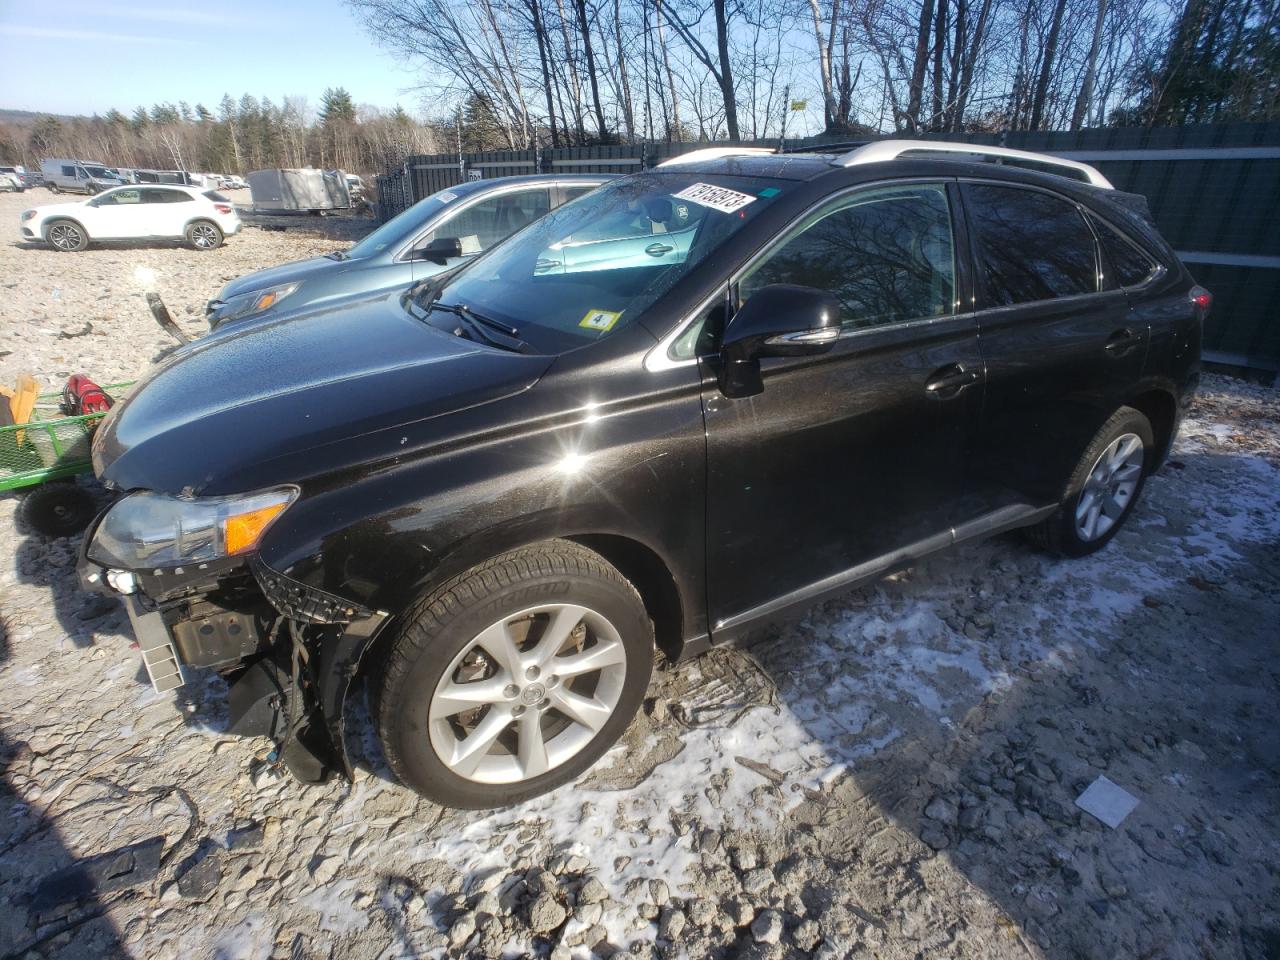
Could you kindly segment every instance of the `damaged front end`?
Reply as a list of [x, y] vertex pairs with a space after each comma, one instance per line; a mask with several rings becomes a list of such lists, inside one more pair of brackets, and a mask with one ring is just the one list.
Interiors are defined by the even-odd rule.
[[171, 566], [127, 564], [121, 555], [138, 544], [121, 547], [109, 529], [113, 507], [87, 533], [77, 566], [82, 589], [122, 597], [135, 633], [145, 668], [156, 691], [164, 692], [185, 684], [189, 668], [216, 669], [229, 684], [229, 733], [241, 736], [265, 736], [275, 743], [274, 757], [302, 782], [322, 782], [334, 769], [351, 778], [352, 770], [344, 742], [344, 702], [359, 661], [388, 616], [295, 580], [265, 565], [252, 550], [242, 549], [229, 556], [216, 556], [227, 544], [202, 528], [196, 549], [184, 548], [193, 557], [178, 565], [158, 550], [154, 539], [138, 552], [171, 562]]

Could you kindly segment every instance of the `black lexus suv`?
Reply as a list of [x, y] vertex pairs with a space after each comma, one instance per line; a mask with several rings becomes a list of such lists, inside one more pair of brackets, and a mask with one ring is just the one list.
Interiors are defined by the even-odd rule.
[[161, 691], [184, 683], [189, 668], [216, 668], [229, 682], [231, 731], [274, 738], [283, 764], [304, 781], [352, 770], [344, 747], [343, 703], [354, 677], [363, 676], [389, 765], [409, 786], [444, 804], [483, 809], [528, 799], [580, 775], [622, 734], [645, 694], [656, 649], [672, 660], [732, 641], [824, 596], [890, 573], [957, 543], [1023, 527], [1038, 545], [1069, 558], [1095, 552], [1114, 537], [1167, 452], [1198, 378], [1201, 327], [1210, 302], [1155, 230], [1141, 198], [1118, 193], [1093, 167], [1034, 153], [921, 142], [878, 142], [838, 156], [710, 149], [613, 182], [552, 212], [465, 266], [407, 289], [213, 333], [163, 360], [104, 421], [94, 441], [95, 472], [118, 497], [88, 530], [79, 568], [84, 586], [124, 597], [152, 681]]

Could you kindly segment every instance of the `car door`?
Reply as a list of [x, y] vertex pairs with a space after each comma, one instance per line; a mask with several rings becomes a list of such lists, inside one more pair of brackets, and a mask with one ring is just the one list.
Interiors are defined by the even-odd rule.
[[136, 188], [119, 188], [101, 194], [85, 203], [86, 208], [85, 227], [94, 239], [128, 239], [146, 235], [142, 232], [143, 216], [141, 191]]
[[829, 352], [818, 356], [761, 360], [762, 393], [733, 400], [720, 393], [712, 374], [715, 360], [706, 360], [704, 399], [708, 464], [708, 600], [712, 621], [723, 632], [948, 543], [951, 525], [959, 520], [966, 448], [981, 411], [982, 360], [972, 315], [958, 313], [966, 266], [957, 254], [953, 224], [954, 191], [941, 182], [915, 182], [855, 189], [816, 208], [741, 273], [730, 300], [740, 306], [766, 284], [791, 283], [831, 291], [842, 303], [842, 333]]
[[[487, 196], [451, 211], [429, 231], [416, 240], [408, 256], [413, 264], [412, 280], [416, 281], [434, 275], [484, 251], [548, 212], [551, 207], [551, 185], [539, 185], [523, 189], [502, 191]], [[420, 258], [418, 253], [434, 240], [457, 237], [462, 247], [462, 258], [452, 258], [444, 265]]]
[[187, 223], [196, 212], [196, 204], [194, 198], [186, 192], [162, 187], [144, 188], [144, 192], [147, 215], [146, 220], [148, 236], [173, 238], [183, 236]]
[[1045, 189], [991, 182], [966, 182], [961, 186], [972, 245], [980, 336], [987, 377], [984, 417], [974, 460], [974, 495], [984, 511], [1016, 504], [1045, 505], [1059, 500], [1077, 459], [1100, 426], [1131, 393], [1140, 376], [1149, 340], [1148, 326], [1133, 313], [1123, 292], [1106, 283], [1098, 245], [1081, 207], [1073, 200]]

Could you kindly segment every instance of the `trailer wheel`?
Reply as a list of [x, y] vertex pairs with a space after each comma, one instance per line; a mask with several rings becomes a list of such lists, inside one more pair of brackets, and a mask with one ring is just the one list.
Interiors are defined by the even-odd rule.
[[96, 512], [93, 498], [73, 483], [58, 482], [36, 487], [26, 497], [22, 506], [23, 520], [37, 532], [48, 537], [64, 537], [78, 534], [86, 528]]

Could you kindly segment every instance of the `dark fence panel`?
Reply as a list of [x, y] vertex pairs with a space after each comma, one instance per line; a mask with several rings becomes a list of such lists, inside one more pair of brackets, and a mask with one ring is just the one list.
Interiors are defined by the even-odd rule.
[[[1179, 127], [1094, 129], [1071, 132], [1021, 132], [949, 136], [945, 139], [1056, 153], [1096, 165], [1120, 190], [1146, 195], [1157, 224], [1197, 280], [1214, 292], [1214, 307], [1206, 329], [1205, 356], [1210, 359], [1241, 366], [1280, 371], [1280, 124], [1222, 124]], [[634, 173], [674, 156], [713, 144], [674, 144], [654, 143], [410, 157], [401, 168], [378, 178], [379, 214], [385, 220], [423, 197], [463, 181], [533, 173]], [[741, 145], [775, 147], [777, 141], [758, 141]]]

